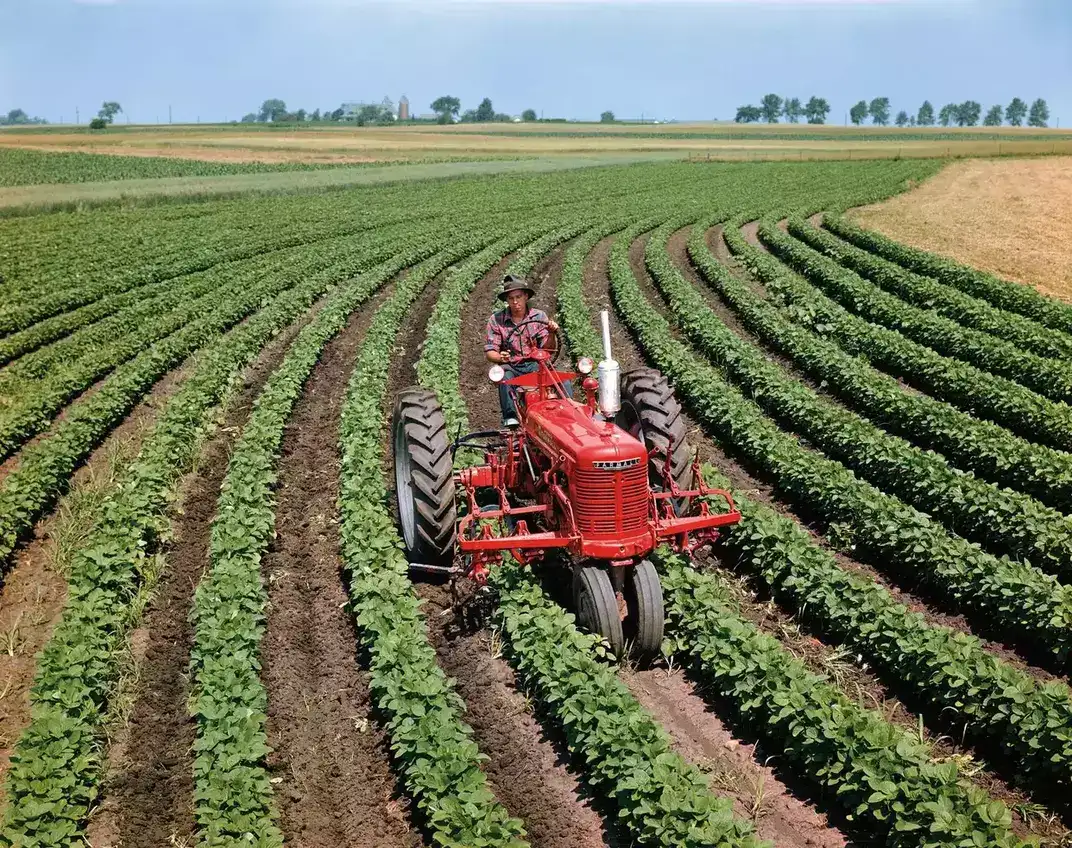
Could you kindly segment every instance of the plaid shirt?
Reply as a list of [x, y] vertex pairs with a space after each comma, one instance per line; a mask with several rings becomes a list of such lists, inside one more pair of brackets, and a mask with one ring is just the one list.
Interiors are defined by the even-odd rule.
[[508, 348], [513, 355], [518, 355], [535, 347], [542, 347], [550, 333], [546, 323], [535, 323], [535, 321], [548, 322], [548, 316], [544, 311], [530, 308], [523, 321], [533, 320], [521, 328], [507, 341], [507, 336], [517, 325], [511, 316], [509, 306], [492, 314], [487, 323], [486, 334], [485, 351], [500, 351]]

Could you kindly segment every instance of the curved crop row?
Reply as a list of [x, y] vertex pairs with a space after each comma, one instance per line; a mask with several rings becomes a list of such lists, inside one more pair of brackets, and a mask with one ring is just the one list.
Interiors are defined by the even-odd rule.
[[705, 232], [713, 220], [695, 228], [687, 244], [692, 264], [749, 329], [767, 345], [792, 359], [793, 363], [845, 403], [882, 425], [884, 429], [904, 436], [920, 446], [938, 451], [959, 467], [998, 484], [1022, 491], [1053, 507], [1066, 510], [1072, 502], [1072, 456], [1018, 437], [999, 425], [980, 420], [932, 397], [907, 391], [893, 378], [878, 371], [859, 358], [848, 354], [836, 344], [792, 322], [781, 310], [754, 294], [713, 257], [705, 241]]
[[941, 256], [901, 244], [876, 232], [859, 227], [842, 216], [825, 215], [823, 225], [830, 231], [858, 246], [881, 256], [917, 273], [931, 277], [944, 284], [989, 302], [997, 307], [1024, 315], [1043, 325], [1072, 335], [1072, 305], [1047, 297], [1030, 286], [1012, 282], [960, 264]]
[[[1044, 358], [1021, 350], [1015, 346], [978, 331], [965, 328], [956, 322], [928, 310], [917, 308], [886, 292], [785, 233], [772, 221], [766, 220], [760, 223], [759, 236], [770, 250], [844, 306], [867, 320], [892, 329], [945, 355], [957, 358], [997, 375], [1014, 381], [1055, 401], [1072, 401], [1072, 363]], [[1060, 411], [1066, 422], [1072, 421], [1072, 411], [1062, 404]]]
[[1019, 314], [1001, 309], [961, 291], [908, 271], [900, 266], [853, 245], [813, 226], [802, 217], [790, 216], [787, 224], [789, 233], [849, 269], [870, 280], [884, 290], [921, 309], [934, 311], [966, 327], [985, 332], [1040, 356], [1056, 358], [1072, 358], [1072, 336], [1043, 326]]
[[372, 697], [385, 722], [402, 782], [423, 814], [435, 845], [525, 848], [523, 822], [510, 817], [494, 797], [480, 768], [481, 756], [463, 719], [464, 704], [436, 661], [418, 599], [408, 578], [408, 565], [394, 521], [386, 508], [382, 464], [383, 411], [392, 348], [409, 303], [398, 297], [382, 305], [369, 328], [347, 391], [341, 424], [340, 529], [344, 562], [351, 573], [349, 590], [360, 640], [368, 656]]
[[[254, 299], [214, 314], [175, 335], [168, 342], [154, 346], [117, 370], [105, 380], [94, 394], [72, 405], [63, 420], [48, 437], [22, 451], [19, 464], [0, 484], [0, 570], [6, 565], [19, 542], [29, 531], [33, 523], [64, 489], [74, 469], [125, 414], [129, 412], [160, 377], [188, 356], [215, 339], [219, 334], [264, 304]], [[303, 296], [317, 297], [339, 281], [371, 265], [377, 256], [389, 255], [395, 248], [390, 245], [356, 247], [353, 252], [332, 258], [332, 264], [322, 269], [323, 261], [311, 251], [301, 263], [296, 262], [279, 271], [276, 277], [297, 286], [284, 291], [300, 291]]]
[[[96, 798], [100, 767], [100, 732], [119, 672], [123, 645], [137, 607], [137, 599], [152, 588], [154, 549], [168, 522], [167, 513], [181, 475], [192, 464], [217, 404], [224, 398], [244, 368], [278, 332], [299, 317], [324, 292], [325, 280], [313, 278], [290, 289], [229, 333], [216, 339], [199, 357], [194, 371], [168, 402], [123, 481], [105, 503], [90, 535], [73, 555], [68, 582], [68, 600], [62, 616], [40, 658], [31, 699], [31, 723], [15, 745], [6, 786], [7, 805], [0, 842], [13, 845], [84, 846], [84, 821]], [[371, 274], [398, 272], [397, 260]]]
[[952, 846], [1025, 846], [1011, 831], [1012, 816], [1007, 807], [961, 779], [954, 763], [936, 764], [928, 747], [888, 722], [876, 711], [863, 709], [805, 666], [774, 639], [761, 632], [735, 612], [716, 578], [696, 572], [677, 556], [658, 557], [667, 596], [668, 630], [677, 648], [713, 693], [730, 702], [747, 721], [780, 746], [781, 759], [836, 795], [837, 801], [850, 816], [879, 835], [882, 845], [900, 848], [946, 848]]
[[[325, 345], [344, 328], [351, 314], [388, 280], [388, 274], [363, 275], [359, 284], [348, 288], [323, 308], [298, 336], [260, 394], [230, 458], [211, 531], [208, 572], [196, 588], [192, 618], [196, 630], [191, 654], [192, 712], [198, 722], [194, 764], [194, 813], [204, 844], [214, 846], [247, 844], [251, 838], [259, 845], [282, 845], [282, 836], [276, 826], [272, 792], [264, 758], [267, 752], [267, 693], [260, 678], [259, 652], [267, 597], [261, 576], [261, 560], [275, 529], [274, 482], [285, 425]], [[479, 234], [470, 234], [455, 247], [425, 262], [401, 281], [389, 302], [407, 306], [441, 270], [482, 243]], [[441, 246], [430, 240], [421, 245], [424, 254]]]
[[1072, 577], [1072, 519], [1026, 495], [998, 487], [950, 467], [942, 456], [916, 447], [819, 394], [764, 357], [759, 348], [735, 335], [707, 306], [701, 294], [685, 280], [669, 258], [666, 247], [672, 228], [664, 227], [654, 232], [648, 242], [644, 261], [670, 306], [673, 316], [692, 344], [766, 413], [885, 492], [890, 493], [941, 521], [949, 531], [976, 540], [996, 554], [1008, 554], [1065, 577]]
[[[599, 639], [578, 632], [571, 616], [549, 601], [534, 582], [512, 565], [504, 565], [493, 572], [493, 583], [499, 592], [498, 618], [507, 639], [510, 658], [530, 688], [537, 692], [563, 726], [568, 749], [580, 760], [591, 786], [615, 801], [619, 820], [639, 844], [670, 848], [712, 846], [760, 848], [749, 825], [734, 818], [730, 801], [712, 795], [702, 774], [671, 750], [669, 738], [610, 669], [596, 661], [593, 650]], [[529, 244], [509, 267], [512, 273], [527, 274], [539, 258], [576, 233], [577, 225], [571, 224]], [[436, 390], [452, 431], [466, 423], [466, 410], [456, 374], [453, 383], [441, 378], [425, 385]], [[467, 290], [458, 299], [445, 290], [436, 314], [447, 324], [461, 309]]]
[[1057, 404], [1016, 383], [955, 359], [944, 356], [887, 328], [875, 325], [853, 314], [764, 252], [748, 244], [734, 228], [728, 227], [723, 230], [727, 246], [757, 278], [766, 283], [770, 292], [787, 302], [787, 314], [795, 321], [832, 338], [850, 354], [865, 356], [878, 367], [905, 380], [917, 388], [973, 414], [1001, 424], [1024, 438], [1065, 450], [1072, 449], [1072, 426], [1063, 404]]
[[1031, 645], [1038, 653], [1063, 666], [1068, 662], [1072, 644], [1072, 589], [1028, 567], [984, 553], [972, 544], [948, 534], [925, 515], [858, 479], [841, 464], [803, 447], [797, 439], [781, 431], [759, 408], [673, 337], [664, 318], [653, 311], [637, 285], [627, 262], [628, 245], [619, 241], [611, 254], [611, 283], [616, 303], [650, 358], [689, 400], [697, 415], [720, 440], [770, 476], [780, 490], [838, 528], [841, 543], [885, 569], [910, 574], [977, 619]]
[[673, 751], [668, 735], [640, 705], [612, 669], [595, 659], [596, 637], [579, 632], [574, 624], [574, 618], [548, 599], [537, 584], [516, 565], [506, 564], [494, 570], [492, 581], [499, 594], [497, 617], [506, 639], [507, 654], [526, 687], [535, 693], [562, 727], [568, 749], [583, 764], [589, 785], [618, 804], [618, 818], [638, 844], [674, 848], [707, 848], [714, 846], [758, 848], [769, 843], [757, 841], [749, 824], [734, 817], [730, 799], [713, 795], [703, 774]]

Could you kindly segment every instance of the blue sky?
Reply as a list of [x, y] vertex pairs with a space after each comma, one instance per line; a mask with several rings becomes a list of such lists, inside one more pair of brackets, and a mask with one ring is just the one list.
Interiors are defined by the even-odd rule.
[[466, 2], [446, 0], [101, 0], [0, 0], [0, 111], [18, 107], [53, 120], [72, 119], [77, 105], [84, 123], [105, 99], [118, 100], [134, 122], [166, 121], [169, 103], [175, 122], [235, 120], [270, 97], [283, 98], [291, 109], [335, 107], [343, 101], [408, 97], [418, 113], [440, 94], [458, 95], [467, 109], [489, 95], [497, 110], [515, 113], [530, 107], [551, 116], [587, 119], [609, 108], [619, 116], [688, 119], [732, 118], [737, 105], [757, 101], [768, 91], [801, 97], [826, 96], [833, 108], [831, 123], [840, 123], [852, 102], [889, 95], [893, 108], [914, 112], [925, 97], [936, 105], [973, 98], [988, 105], [1044, 96], [1063, 127], [1072, 126], [1072, 0], [930, 0], [751, 2]]

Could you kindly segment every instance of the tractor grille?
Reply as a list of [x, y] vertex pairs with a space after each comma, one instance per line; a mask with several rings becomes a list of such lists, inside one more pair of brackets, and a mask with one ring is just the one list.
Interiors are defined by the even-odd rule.
[[597, 535], [612, 535], [637, 532], [646, 528], [649, 512], [648, 475], [646, 464], [639, 464], [635, 467], [619, 471], [575, 469], [571, 490], [572, 507], [577, 527], [582, 533]]

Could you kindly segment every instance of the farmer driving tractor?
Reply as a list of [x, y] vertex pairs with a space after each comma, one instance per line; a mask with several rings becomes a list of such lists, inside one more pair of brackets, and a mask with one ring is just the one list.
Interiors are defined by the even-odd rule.
[[[558, 324], [550, 319], [544, 311], [528, 307], [528, 302], [536, 293], [521, 276], [506, 274], [498, 298], [507, 304], [504, 308], [493, 313], [487, 323], [485, 344], [486, 358], [490, 362], [502, 365], [507, 378], [537, 372], [538, 363], [525, 357], [525, 353], [535, 348], [546, 348], [550, 340], [556, 350], [559, 341], [550, 337], [558, 332]], [[503, 426], [518, 427], [517, 411], [509, 386], [500, 380], [498, 388]], [[571, 387], [568, 383], [565, 390], [572, 397]]]

